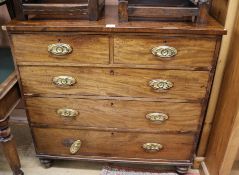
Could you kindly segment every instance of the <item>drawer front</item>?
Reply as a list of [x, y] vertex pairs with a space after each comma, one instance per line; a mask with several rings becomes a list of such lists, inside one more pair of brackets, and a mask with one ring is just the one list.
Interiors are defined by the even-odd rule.
[[[33, 128], [33, 132], [35, 140], [37, 154], [43, 154], [54, 155], [83, 157], [86, 156], [93, 156], [108, 157], [132, 159], [150, 159], [150, 161], [156, 161], [161, 159], [174, 160], [190, 160], [193, 148], [194, 139], [194, 135], [172, 135], [168, 134], [163, 135], [155, 134], [140, 134], [136, 133], [116, 132], [97, 131], [83, 130], [75, 130], [40, 128]], [[157, 145], [158, 150], [149, 149], [143, 148], [143, 145], [147, 143], [155, 143], [159, 144], [163, 146], [163, 148]], [[78, 143], [74, 142], [78, 140]]]
[[14, 52], [17, 63], [24, 62], [30, 62], [53, 63], [63, 64], [66, 63], [83, 63], [88, 64], [86, 63], [109, 64], [109, 37], [102, 35], [91, 35], [69, 34], [54, 34], [50, 33], [48, 34], [23, 34], [19, 35], [17, 34], [11, 35], [14, 47]]
[[64, 94], [100, 96], [129, 97], [165, 98], [168, 99], [184, 99], [201, 100], [205, 95], [209, 75], [208, 72], [192, 71], [160, 70], [133, 69], [105, 68], [91, 68], [69, 67], [46, 67], [40, 66], [38, 67], [20, 67], [19, 66], [24, 93], [37, 94]]
[[156, 102], [129, 101], [109, 100], [72, 99], [66, 98], [41, 98], [36, 97], [32, 98], [26, 98], [26, 104], [31, 123], [36, 123], [52, 125], [70, 125], [80, 127], [112, 128], [126, 129], [155, 132], [166, 132], [170, 131], [177, 132], [196, 132], [198, 128], [201, 110], [201, 105], [196, 103], [178, 103]]
[[[160, 37], [138, 36], [116, 36], [114, 39], [114, 62], [120, 64], [127, 64], [150, 65], [158, 65], [162, 67], [169, 68], [190, 68], [188, 67], [197, 68], [199, 67], [210, 68], [211, 66], [215, 48], [216, 40], [212, 38], [198, 38], [176, 37]], [[151, 52], [154, 47], [153, 53]]]

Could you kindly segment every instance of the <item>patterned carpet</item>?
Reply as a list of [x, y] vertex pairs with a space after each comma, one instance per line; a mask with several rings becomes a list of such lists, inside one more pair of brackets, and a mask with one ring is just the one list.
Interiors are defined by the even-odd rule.
[[[102, 170], [100, 175], [179, 175], [173, 171], [168, 169], [165, 167], [164, 169], [160, 168], [161, 169], [155, 168], [149, 168], [144, 166], [138, 167], [137, 166], [133, 168], [133, 167], [115, 166], [104, 166]], [[188, 174], [186, 175], [200, 175], [198, 171], [196, 170], [190, 170]]]
[[177, 173], [171, 172], [162, 172], [154, 170], [155, 171], [151, 170], [152, 171], [146, 170], [142, 170], [141, 168], [135, 169], [129, 168], [125, 169], [127, 168], [115, 168], [107, 166], [103, 168], [101, 174], [99, 175], [178, 175]]

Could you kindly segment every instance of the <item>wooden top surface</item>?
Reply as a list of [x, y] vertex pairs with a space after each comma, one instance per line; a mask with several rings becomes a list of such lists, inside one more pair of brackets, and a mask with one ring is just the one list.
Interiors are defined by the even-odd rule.
[[180, 34], [196, 34], [217, 35], [221, 35], [226, 34], [226, 30], [217, 21], [210, 17], [209, 16], [209, 21], [207, 25], [200, 25], [195, 23], [187, 22], [164, 22], [142, 21], [135, 21], [119, 23], [118, 18], [118, 10], [117, 6], [113, 6], [107, 5], [105, 8], [105, 17], [99, 21], [77, 20], [39, 20], [18, 21], [14, 21], [14, 20], [7, 25], [7, 30], [12, 33], [17, 32], [42, 32], [48, 31], [52, 32], [56, 31], [88, 32], [123, 33], [145, 33]]

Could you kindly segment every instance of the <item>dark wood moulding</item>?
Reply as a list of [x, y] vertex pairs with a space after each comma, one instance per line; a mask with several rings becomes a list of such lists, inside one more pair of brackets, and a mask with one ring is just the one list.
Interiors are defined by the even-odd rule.
[[208, 6], [209, 4], [207, 0], [199, 0], [198, 2], [194, 2], [194, 0], [150, 0], [146, 1], [142, 0], [119, 0], [118, 13], [119, 11], [119, 20], [122, 22], [126, 22], [130, 20], [146, 20], [177, 21], [190, 21], [199, 23], [204, 24], [202, 23], [207, 23], [208, 10]]
[[15, 2], [14, 0], [14, 5], [16, 14], [16, 18], [19, 20], [26, 20], [30, 18], [35, 17], [46, 19], [87, 19], [92, 21], [96, 21], [100, 18], [105, 5], [105, 0], [69, 0], [67, 1], [61, 0], [17, 0]]

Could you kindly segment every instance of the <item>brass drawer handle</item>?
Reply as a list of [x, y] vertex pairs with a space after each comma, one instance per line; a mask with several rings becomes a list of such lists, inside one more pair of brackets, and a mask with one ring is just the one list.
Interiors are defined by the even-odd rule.
[[148, 152], [158, 152], [163, 149], [163, 145], [162, 145], [158, 143], [144, 143], [146, 144], [142, 144], [144, 145], [142, 146], [145, 151]]
[[56, 86], [61, 87], [68, 87], [74, 85], [76, 82], [75, 78], [68, 76], [58, 76], [53, 78], [53, 82]]
[[159, 123], [160, 124], [164, 122], [169, 119], [169, 116], [167, 114], [163, 113], [150, 113], [146, 115], [146, 119], [150, 120], [150, 121]]
[[149, 82], [149, 86], [153, 88], [155, 90], [167, 90], [171, 89], [174, 85], [171, 81], [160, 79], [155, 79], [157, 80], [152, 80]]
[[157, 46], [159, 47], [154, 47], [152, 50], [152, 54], [159, 57], [164, 58], [170, 58], [176, 55], [177, 55], [177, 49], [173, 47], [167, 46]]
[[71, 53], [73, 49], [72, 48], [69, 44], [59, 43], [55, 43], [57, 44], [52, 44], [48, 46], [48, 52], [53, 55], [58, 56], [62, 56], [67, 55]]
[[74, 142], [73, 143], [70, 148], [70, 152], [71, 154], [75, 154], [80, 150], [82, 143], [82, 141], [81, 140], [77, 140]]
[[66, 118], [70, 117], [74, 117], [78, 116], [79, 113], [77, 113], [79, 112], [73, 109], [61, 108], [63, 109], [59, 109], [58, 108], [57, 113], [60, 117], [66, 117]]

